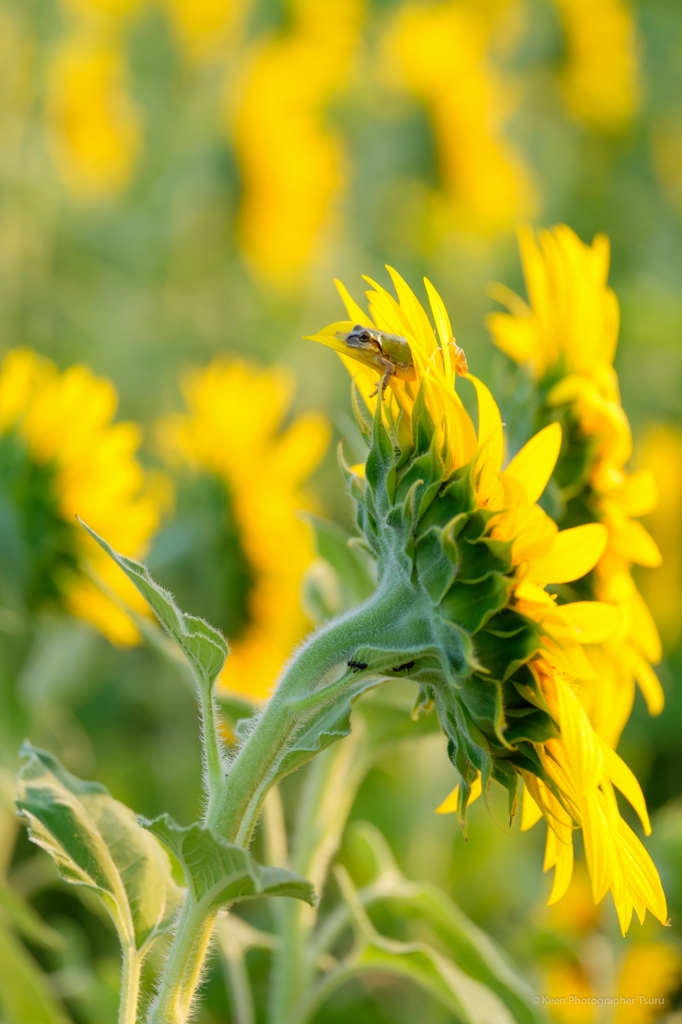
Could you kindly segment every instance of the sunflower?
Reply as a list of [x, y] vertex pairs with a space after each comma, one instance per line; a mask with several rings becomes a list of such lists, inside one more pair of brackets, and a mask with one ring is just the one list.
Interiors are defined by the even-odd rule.
[[280, 427], [291, 406], [294, 382], [290, 374], [282, 368], [261, 369], [246, 362], [217, 357], [207, 368], [188, 373], [182, 385], [188, 412], [167, 417], [158, 424], [158, 440], [169, 459], [198, 473], [209, 473], [226, 490], [242, 548], [250, 570], [246, 626], [231, 644], [231, 652], [220, 679], [222, 686], [256, 700], [266, 699], [286, 659], [310, 626], [299, 601], [302, 578], [315, 554], [310, 528], [297, 514], [315, 505], [300, 487], [320, 462], [329, 441], [329, 427], [323, 416], [315, 413], [301, 414], [283, 432]]
[[[139, 428], [131, 423], [113, 423], [117, 402], [116, 390], [108, 380], [98, 378], [85, 366], [76, 365], [60, 373], [52, 362], [27, 349], [10, 350], [0, 368], [0, 466], [3, 515], [14, 558], [12, 578], [19, 583], [12, 594], [2, 594], [23, 611], [58, 605], [96, 626], [115, 644], [135, 644], [139, 638], [137, 627], [115, 601], [118, 596], [135, 608], [145, 609], [135, 590], [75, 521], [76, 514], [130, 555], [140, 556], [157, 526], [164, 497], [163, 481], [148, 478], [134, 455], [141, 441]], [[92, 569], [112, 593], [113, 600], [93, 581]]]
[[647, 518], [647, 524], [664, 557], [662, 567], [642, 575], [642, 590], [662, 635], [664, 648], [671, 650], [678, 644], [682, 630], [682, 537], [680, 526], [682, 519], [682, 431], [674, 424], [652, 423], [645, 430], [639, 450], [638, 465], [652, 473], [659, 496], [659, 503]]
[[496, 70], [491, 56], [495, 38], [509, 13], [507, 5], [482, 3], [478, 0], [459, 0], [458, 1], [400, 5], [382, 40], [384, 77], [423, 103], [433, 132], [442, 187], [429, 196], [430, 230], [439, 238], [452, 227], [487, 234], [510, 229], [521, 217], [531, 216], [537, 205], [536, 190], [528, 167], [505, 134], [505, 124], [514, 112], [516, 97]]
[[583, 591], [615, 606], [621, 614], [620, 628], [608, 642], [587, 652], [600, 686], [584, 684], [581, 697], [599, 734], [615, 747], [632, 708], [636, 680], [653, 715], [663, 708], [663, 692], [652, 666], [661, 659], [661, 643], [652, 617], [631, 576], [631, 565], [657, 567], [662, 561], [657, 545], [636, 517], [647, 514], [657, 505], [657, 488], [648, 469], [630, 474], [626, 467], [633, 449], [630, 425], [621, 404], [614, 364], [619, 322], [618, 301], [608, 285], [609, 247], [607, 237], [597, 234], [591, 246], [583, 244], [569, 227], [559, 226], [536, 236], [530, 228], [519, 230], [519, 242], [529, 300], [529, 305], [503, 286], [495, 286], [493, 296], [508, 307], [510, 314], [494, 313], [486, 320], [495, 344], [515, 362], [525, 365], [536, 381], [540, 400], [538, 423], [555, 419], [564, 422], [564, 445], [554, 478], [563, 498], [557, 517], [560, 524], [596, 521], [605, 524], [609, 542], [591, 577], [580, 584]]
[[[583, 645], [603, 641], [619, 627], [620, 612], [607, 603], [591, 600], [560, 604], [545, 588], [581, 579], [602, 558], [609, 538], [605, 525], [593, 522], [560, 531], [537, 503], [554, 470], [561, 444], [561, 427], [555, 422], [542, 429], [503, 470], [504, 436], [499, 410], [488, 388], [467, 371], [442, 300], [428, 280], [425, 285], [436, 330], [418, 299], [400, 276], [389, 268], [398, 299], [369, 279], [368, 314], [337, 284], [350, 319], [333, 323], [312, 338], [336, 350], [354, 377], [358, 421], [372, 441], [364, 472], [348, 471], [358, 506], [358, 524], [378, 560], [380, 581], [392, 559], [399, 563], [428, 619], [419, 625], [423, 648], [388, 673], [407, 671], [421, 685], [421, 704], [435, 703], [461, 780], [456, 806], [463, 818], [474, 785], [485, 790], [493, 777], [507, 787], [513, 814], [518, 776], [525, 782], [524, 826], [544, 816], [548, 825], [545, 868], [556, 868], [550, 902], [560, 899], [573, 875], [573, 830], [581, 827], [595, 903], [612, 891], [623, 932], [628, 929], [634, 909], [642, 920], [647, 908], [663, 923], [668, 913], [658, 874], [643, 845], [619, 814], [615, 786], [633, 806], [648, 834], [650, 827], [641, 789], [629, 768], [595, 731], [576, 692], [579, 680], [594, 674]], [[388, 376], [385, 398], [377, 393], [377, 370], [362, 363], [362, 354], [346, 344], [346, 336], [357, 326], [402, 337], [410, 347], [412, 371]], [[474, 385], [478, 404], [477, 431], [457, 392], [458, 372]], [[373, 429], [364, 409], [374, 415]]]
[[594, 130], [611, 133], [621, 131], [630, 123], [640, 104], [639, 44], [634, 11], [622, 0], [555, 0], [565, 36], [566, 60], [561, 72], [561, 84], [567, 106], [572, 116]]

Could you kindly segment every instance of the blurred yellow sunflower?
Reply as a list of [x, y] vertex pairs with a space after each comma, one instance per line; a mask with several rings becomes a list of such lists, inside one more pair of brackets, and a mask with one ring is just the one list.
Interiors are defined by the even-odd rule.
[[431, 229], [437, 238], [454, 227], [486, 234], [509, 229], [520, 219], [532, 215], [538, 201], [531, 174], [521, 155], [506, 136], [503, 127], [514, 112], [520, 94], [502, 79], [491, 57], [497, 39], [506, 32], [520, 8], [514, 2], [488, 3], [477, 0], [453, 0], [439, 3], [407, 3], [399, 7], [381, 42], [386, 78], [396, 86], [410, 92], [425, 105], [434, 134], [441, 188], [430, 197]]
[[[165, 497], [162, 482], [148, 478], [134, 455], [141, 441], [140, 429], [132, 423], [113, 423], [117, 402], [116, 390], [109, 380], [95, 377], [86, 366], [75, 365], [61, 373], [53, 363], [28, 349], [13, 349], [5, 357], [0, 372], [0, 489], [4, 527], [15, 562], [13, 577], [16, 586], [12, 595], [3, 594], [4, 600], [13, 600], [23, 610], [58, 604], [95, 626], [115, 644], [134, 644], [140, 639], [136, 626], [115, 600], [117, 595], [134, 608], [145, 610], [137, 592], [75, 521], [76, 514], [123, 552], [139, 558], [159, 522], [160, 507]], [[108, 597], [89, 574], [91, 568], [115, 597]]]
[[561, 74], [561, 83], [568, 108], [575, 117], [593, 129], [610, 132], [622, 130], [632, 119], [640, 104], [639, 49], [635, 17], [631, 5], [622, 0], [554, 0], [564, 29], [566, 44], [566, 58]]
[[[333, 203], [346, 182], [345, 156], [341, 137], [328, 127], [327, 109], [350, 81], [352, 55], [359, 41], [364, 11], [364, 0], [292, 0], [288, 3], [290, 23], [285, 31], [259, 38], [244, 60], [234, 117], [234, 143], [243, 185], [238, 229], [242, 250], [257, 272], [272, 284], [285, 289], [297, 285], [333, 216]], [[234, 104], [235, 89], [230, 88], [229, 103]]]
[[315, 555], [311, 529], [297, 514], [314, 507], [314, 501], [301, 486], [320, 461], [329, 441], [329, 427], [324, 417], [315, 413], [301, 414], [284, 431], [280, 428], [291, 406], [294, 384], [291, 374], [281, 368], [262, 369], [243, 361], [217, 358], [206, 369], [188, 372], [182, 385], [188, 412], [165, 417], [158, 425], [158, 440], [169, 461], [214, 475], [225, 486], [252, 578], [247, 600], [247, 622], [242, 634], [230, 639], [231, 651], [219, 684], [254, 700], [266, 699], [292, 649], [309, 628], [300, 600], [301, 578]]
[[613, 1024], [649, 1024], [671, 1009], [673, 995], [682, 979], [682, 956], [674, 944], [638, 937], [623, 950], [614, 949], [615, 956], [594, 956], [594, 950], [605, 943], [605, 936], [600, 927], [601, 911], [592, 905], [589, 878], [579, 866], [564, 897], [541, 917], [542, 926], [557, 937], [541, 954], [540, 961], [544, 976], [544, 992], [557, 999], [549, 1008], [549, 1016], [562, 1024], [594, 1024], [602, 1018], [604, 1008], [608, 1006]]
[[[579, 580], [602, 559], [610, 534], [601, 523], [588, 523], [562, 531], [536, 503], [552, 475], [561, 445], [561, 427], [554, 422], [536, 434], [503, 470], [505, 439], [499, 410], [487, 386], [466, 371], [443, 302], [429, 281], [425, 282], [435, 329], [422, 305], [400, 275], [388, 267], [398, 299], [369, 278], [367, 314], [337, 282], [349, 319], [333, 323], [311, 338], [338, 351], [369, 411], [376, 411], [377, 369], [362, 364], [344, 339], [356, 324], [399, 336], [408, 341], [414, 368], [413, 380], [390, 376], [381, 411], [399, 442], [403, 430], [411, 436], [411, 419], [419, 397], [423, 397], [436, 433], [440, 453], [447, 474], [474, 461], [477, 506], [492, 513], [489, 522], [493, 539], [512, 541], [513, 574], [508, 607], [541, 625], [542, 646], [527, 664], [544, 703], [557, 727], [556, 737], [534, 744], [546, 782], [524, 768], [520, 772], [526, 785], [523, 824], [528, 827], [544, 815], [548, 825], [545, 868], [556, 868], [550, 902], [560, 900], [571, 880], [573, 868], [573, 831], [580, 826], [596, 904], [611, 890], [623, 932], [628, 929], [634, 910], [642, 921], [648, 908], [661, 923], [667, 920], [666, 901], [655, 866], [639, 839], [621, 817], [615, 793], [617, 787], [637, 812], [647, 835], [651, 829], [642, 792], [633, 773], [594, 729], [577, 694], [578, 681], [597, 678], [582, 645], [602, 642], [619, 628], [620, 612], [607, 603], [591, 600], [559, 605], [544, 587]], [[456, 390], [458, 372], [475, 386], [478, 404], [477, 431]]]
[[597, 234], [591, 246], [584, 244], [570, 228], [562, 225], [536, 235], [529, 227], [519, 230], [519, 242], [528, 295], [528, 304], [502, 285], [496, 285], [491, 294], [511, 311], [491, 314], [486, 321], [495, 344], [513, 360], [528, 367], [545, 399], [547, 418], [558, 417], [567, 409], [578, 436], [566, 439], [568, 460], [581, 465], [580, 473], [565, 485], [566, 511], [576, 508], [579, 519], [601, 521], [608, 530], [608, 545], [594, 572], [594, 596], [618, 608], [622, 616], [619, 630], [608, 642], [587, 652], [600, 685], [585, 683], [580, 694], [598, 733], [615, 747], [631, 711], [636, 679], [652, 714], [661, 713], [664, 695], [652, 665], [661, 659], [661, 644], [653, 619], [631, 576], [631, 565], [658, 567], [662, 558], [655, 542], [636, 517], [649, 513], [657, 504], [657, 488], [649, 470], [629, 473], [626, 467], [632, 453], [632, 437], [629, 422], [621, 404], [617, 376], [613, 367], [619, 324], [618, 300], [607, 284], [610, 246], [606, 237]]
[[658, 505], [647, 515], [646, 524], [663, 555], [663, 564], [658, 568], [642, 574], [642, 590], [662, 636], [664, 647], [670, 650], [677, 644], [682, 633], [682, 430], [674, 424], [652, 423], [646, 428], [638, 453], [637, 464], [652, 474], [659, 497]]

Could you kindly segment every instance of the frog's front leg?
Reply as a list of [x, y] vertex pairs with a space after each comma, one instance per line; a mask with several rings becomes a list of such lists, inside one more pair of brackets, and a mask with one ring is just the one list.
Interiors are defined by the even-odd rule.
[[383, 367], [384, 371], [374, 390], [369, 397], [372, 398], [376, 396], [380, 391], [383, 399], [390, 377], [395, 374], [395, 365], [389, 360], [380, 356], [377, 362]]

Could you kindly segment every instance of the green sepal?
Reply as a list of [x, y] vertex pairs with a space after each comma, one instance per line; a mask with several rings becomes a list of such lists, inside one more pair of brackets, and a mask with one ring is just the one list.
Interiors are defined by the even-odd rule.
[[469, 516], [473, 513], [476, 503], [476, 498], [471, 476], [471, 463], [454, 473], [442, 486], [436, 500], [432, 502], [421, 518], [419, 525], [419, 532], [427, 530], [432, 526], [444, 527], [453, 519], [462, 514]]
[[404, 472], [399, 477], [394, 502], [399, 503], [403, 500], [415, 483], [419, 482], [418, 498], [415, 504], [417, 519], [421, 518], [436, 497], [442, 485], [444, 473], [444, 466], [438, 448], [437, 439], [434, 434], [430, 448], [412, 461]]
[[511, 579], [499, 573], [492, 573], [475, 583], [454, 581], [440, 603], [439, 610], [442, 616], [457, 622], [472, 635], [478, 632], [489, 620], [492, 616], [505, 607], [508, 601], [511, 585]]
[[207, 911], [218, 909], [223, 906], [253, 898], [281, 896], [297, 898], [313, 906], [317, 899], [312, 884], [305, 879], [285, 869], [261, 866], [247, 850], [229, 842], [219, 834], [196, 823], [187, 827], [178, 826], [167, 813], [153, 820], [140, 819], [141, 825], [175, 855], [181, 866], [193, 900], [204, 905]]
[[551, 717], [538, 709], [526, 709], [522, 712], [509, 711], [508, 707], [505, 711], [506, 715], [505, 738], [509, 745], [517, 745], [524, 740], [533, 743], [542, 743], [553, 738], [557, 738], [560, 734]]
[[400, 409], [396, 425], [396, 440], [399, 450], [399, 454], [396, 465], [398, 471], [409, 461], [413, 454], [414, 450], [412, 438], [412, 431], [410, 418]]
[[373, 493], [377, 510], [383, 515], [387, 514], [395, 497], [396, 477], [396, 461], [394, 447], [382, 419], [382, 402], [378, 400], [376, 409], [373, 427], [372, 444], [365, 465], [365, 472], [367, 481]]
[[413, 452], [416, 457], [428, 452], [432, 444], [435, 432], [434, 424], [426, 405], [426, 391], [425, 387], [420, 387], [411, 413]]
[[471, 671], [479, 666], [472, 639], [457, 623], [448, 620], [434, 612], [432, 619], [432, 628], [440, 649], [442, 666], [447, 679], [453, 683], [457, 683], [461, 677], [468, 675]]
[[371, 444], [372, 434], [372, 422], [367, 413], [367, 408], [354, 380], [351, 385], [351, 399], [356, 421], [363, 437], [368, 446]]
[[85, 529], [123, 571], [149, 604], [163, 628], [178, 644], [191, 666], [199, 682], [210, 690], [223, 666], [229, 651], [227, 642], [220, 632], [202, 619], [182, 612], [177, 606], [172, 595], [157, 583], [144, 565], [118, 553], [102, 538], [85, 523], [79, 520]]
[[518, 668], [505, 686], [515, 688], [517, 693], [523, 700], [543, 711], [551, 717], [553, 713], [548, 703], [537, 680], [526, 664]]
[[494, 734], [503, 747], [509, 746], [504, 736], [506, 726], [504, 710], [502, 700], [502, 685], [496, 680], [476, 673], [462, 680], [459, 690], [459, 697], [465, 705], [472, 720], [485, 736]]
[[105, 787], [95, 782], [83, 781], [72, 775], [52, 755], [25, 742], [20, 751], [24, 763], [18, 774], [17, 808], [28, 823], [30, 839], [49, 853], [64, 881], [90, 888], [101, 899], [115, 924], [123, 947], [141, 949], [170, 928], [181, 899], [181, 892], [173, 880], [168, 856], [154, 837], [140, 827], [133, 812], [111, 796]]
[[539, 629], [536, 624], [509, 609], [505, 609], [491, 618], [483, 629], [476, 634], [475, 641], [476, 656], [493, 679], [504, 682], [511, 677], [518, 668], [527, 662], [540, 647], [541, 638]]
[[348, 487], [350, 495], [355, 502], [361, 505], [364, 500], [367, 485], [365, 479], [352, 472], [350, 467], [346, 461], [343, 449], [343, 440], [340, 440], [337, 446], [337, 461], [343, 477]]
[[473, 541], [466, 536], [467, 529], [466, 525], [457, 539], [458, 561], [458, 570], [457, 575], [459, 580], [472, 583], [481, 581], [493, 573], [508, 574], [512, 567], [512, 546], [510, 542], [503, 541], [482, 537]]
[[419, 581], [424, 588], [435, 605], [440, 603], [454, 581], [457, 568], [450, 556], [444, 544], [443, 530], [435, 527], [419, 537], [416, 544], [415, 561]]

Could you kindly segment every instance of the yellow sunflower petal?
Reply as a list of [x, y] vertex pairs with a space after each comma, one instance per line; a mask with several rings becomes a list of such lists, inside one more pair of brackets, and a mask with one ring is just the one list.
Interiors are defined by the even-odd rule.
[[636, 645], [653, 664], [657, 664], [662, 659], [662, 649], [660, 637], [652, 615], [644, 600], [634, 587], [629, 598], [629, 611], [632, 617], [633, 630], [631, 635], [636, 641]]
[[504, 440], [501, 416], [497, 405], [489, 389], [479, 380], [471, 374], [466, 374], [466, 378], [471, 381], [476, 391], [478, 403], [478, 444], [480, 452], [478, 466], [480, 475], [478, 487], [479, 500], [483, 505], [488, 501], [496, 484], [503, 460]]
[[542, 810], [535, 801], [531, 795], [527, 787], [524, 787], [522, 801], [521, 831], [529, 831], [542, 817]]
[[504, 353], [518, 364], [531, 363], [535, 372], [542, 368], [543, 364], [538, 361], [538, 334], [536, 324], [529, 318], [527, 319], [502, 313], [491, 313], [486, 318], [485, 323], [492, 336], [495, 345]]
[[654, 670], [643, 656], [632, 647], [629, 656], [633, 672], [646, 702], [649, 713], [655, 716], [662, 712], [665, 700], [661, 684]]
[[580, 578], [592, 569], [604, 552], [608, 539], [608, 532], [602, 524], [593, 523], [583, 525], [559, 532], [552, 548], [548, 555], [530, 564], [529, 577], [532, 582], [557, 584], [573, 581]]
[[599, 903], [611, 886], [614, 856], [609, 825], [596, 792], [592, 790], [582, 795], [580, 806], [582, 830], [585, 854], [592, 885], [594, 903]]
[[536, 503], [541, 496], [552, 474], [560, 451], [562, 436], [560, 423], [552, 423], [531, 438], [511, 461], [504, 472], [520, 481], [524, 485], [529, 502]]
[[646, 515], [656, 508], [659, 498], [657, 485], [650, 470], [644, 469], [628, 476], [617, 495], [617, 499], [628, 516], [636, 517]]
[[[459, 803], [459, 783], [435, 810], [436, 814], [448, 814], [458, 812]], [[481, 778], [479, 774], [472, 784], [468, 805], [470, 805], [480, 797], [482, 792], [482, 787]]]
[[650, 856], [640, 841], [623, 819], [618, 818], [618, 839], [622, 849], [625, 865], [627, 882], [638, 894], [657, 919], [664, 925], [667, 921], [667, 906], [665, 896], [657, 870]]
[[627, 765], [612, 748], [600, 738], [599, 742], [602, 753], [605, 773], [613, 785], [617, 787], [630, 803], [637, 813], [639, 817], [646, 835], [651, 835], [651, 826], [643, 793], [636, 777]]
[[616, 533], [612, 542], [615, 550], [624, 558], [639, 565], [655, 568], [661, 565], [662, 557], [657, 545], [643, 525], [635, 520], [628, 520]]
[[576, 639], [583, 644], [593, 644], [600, 643], [612, 635], [622, 625], [622, 612], [614, 606], [603, 602], [589, 601], [572, 603], [559, 606], [558, 610], [564, 620], [572, 626], [576, 632]]
[[573, 872], [573, 842], [562, 843], [551, 829], [548, 829], [547, 841], [550, 842], [551, 835], [556, 849], [555, 871], [552, 890], [547, 902], [550, 906], [559, 901], [565, 894], [570, 884]]
[[370, 327], [374, 326], [369, 319], [368, 314], [357, 304], [348, 291], [343, 283], [339, 279], [334, 279], [334, 283], [345, 306], [349, 317], [353, 322], [352, 326], [359, 324]]

